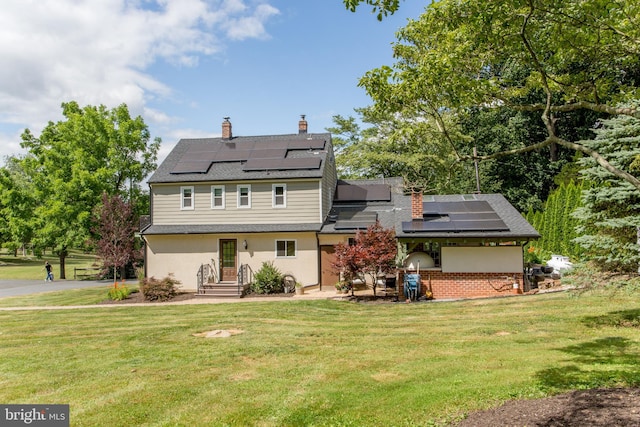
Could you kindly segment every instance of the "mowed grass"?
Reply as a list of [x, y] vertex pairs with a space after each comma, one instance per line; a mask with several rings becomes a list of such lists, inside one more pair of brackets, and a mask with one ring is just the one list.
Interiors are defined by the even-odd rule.
[[[15, 257], [4, 250], [0, 251], [0, 280], [6, 279], [29, 280], [35, 279], [42, 280], [46, 277], [44, 265], [47, 260], [53, 267], [53, 272], [56, 279], [60, 278], [60, 264], [59, 257], [48, 252], [40, 258], [33, 256], [25, 256], [19, 255]], [[66, 279], [73, 279], [74, 268], [85, 268], [94, 267], [100, 264], [98, 259], [95, 255], [84, 253], [80, 251], [72, 250], [69, 255], [65, 260], [65, 267]]]
[[[89, 305], [98, 304], [108, 299], [108, 291], [114, 285], [110, 282], [105, 282], [105, 286], [56, 291], [37, 293], [34, 294], [0, 298], [0, 308], [5, 307], [61, 306], [82, 305]], [[129, 281], [125, 285], [132, 291], [137, 291], [139, 287], [138, 283]]]
[[[621, 386], [640, 386], [640, 346], [638, 295], [594, 293], [577, 297], [567, 293], [442, 303], [361, 304], [335, 301], [251, 301], [230, 304], [135, 306], [81, 309], [0, 311], [0, 403], [68, 403], [71, 409], [71, 426], [298, 426], [437, 425], [458, 419], [467, 412], [493, 406], [508, 399], [535, 398], [572, 389]], [[193, 335], [215, 329], [238, 330], [243, 332], [228, 338], [209, 339]]]

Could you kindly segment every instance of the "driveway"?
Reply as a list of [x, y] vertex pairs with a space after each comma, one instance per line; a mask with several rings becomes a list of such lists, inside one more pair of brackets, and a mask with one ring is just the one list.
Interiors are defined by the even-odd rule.
[[92, 287], [98, 287], [107, 286], [113, 283], [111, 280], [101, 281], [84, 281], [62, 280], [55, 280], [52, 282], [46, 282], [43, 280], [4, 280], [0, 279], [0, 298], [4, 297], [25, 295], [45, 292]]

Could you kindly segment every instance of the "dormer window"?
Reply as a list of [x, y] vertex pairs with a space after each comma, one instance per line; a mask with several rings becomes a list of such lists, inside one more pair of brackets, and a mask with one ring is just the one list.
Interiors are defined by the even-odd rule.
[[272, 189], [272, 206], [275, 208], [286, 208], [286, 184], [273, 184]]
[[194, 186], [186, 186], [181, 188], [181, 210], [194, 210]]

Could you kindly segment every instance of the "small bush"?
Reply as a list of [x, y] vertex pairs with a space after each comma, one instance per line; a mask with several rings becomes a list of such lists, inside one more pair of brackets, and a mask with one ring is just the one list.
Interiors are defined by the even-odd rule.
[[156, 279], [153, 277], [144, 279], [140, 286], [140, 291], [146, 301], [168, 301], [177, 295], [177, 287], [181, 282], [176, 279], [171, 275], [170, 275], [160, 280]]
[[130, 295], [131, 291], [124, 283], [119, 285], [116, 281], [113, 286], [109, 288], [108, 297], [110, 300], [119, 301], [126, 299]]
[[280, 293], [284, 292], [284, 275], [274, 266], [272, 262], [263, 262], [261, 268], [254, 275], [254, 280], [251, 286], [252, 293], [261, 294], [265, 294]]

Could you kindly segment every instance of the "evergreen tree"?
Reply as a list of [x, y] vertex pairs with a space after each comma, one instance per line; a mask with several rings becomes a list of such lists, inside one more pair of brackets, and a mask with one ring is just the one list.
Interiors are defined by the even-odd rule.
[[579, 220], [571, 215], [581, 205], [580, 196], [584, 183], [571, 181], [562, 184], [550, 194], [543, 206], [543, 211], [537, 211], [530, 209], [525, 217], [542, 236], [539, 240], [531, 243], [527, 249], [528, 261], [533, 262], [541, 262], [549, 259], [551, 254], [560, 254], [575, 259], [580, 259], [582, 255], [582, 248], [575, 242]]
[[[580, 236], [576, 240], [584, 249], [588, 257], [596, 262], [603, 269], [611, 271], [626, 272], [637, 271], [640, 260], [640, 247], [638, 243], [640, 222], [640, 192], [628, 182], [599, 167], [592, 158], [584, 158], [579, 161], [584, 167], [581, 172], [585, 180], [589, 181], [591, 185], [582, 192], [583, 207], [576, 211], [576, 217], [582, 221], [579, 231]], [[596, 139], [584, 143], [591, 148], [597, 150], [619, 169], [638, 175], [638, 171], [634, 163], [640, 156], [640, 119], [619, 116], [602, 122], [602, 126], [596, 130]], [[640, 105], [640, 99], [631, 103], [628, 107], [637, 109]]]

